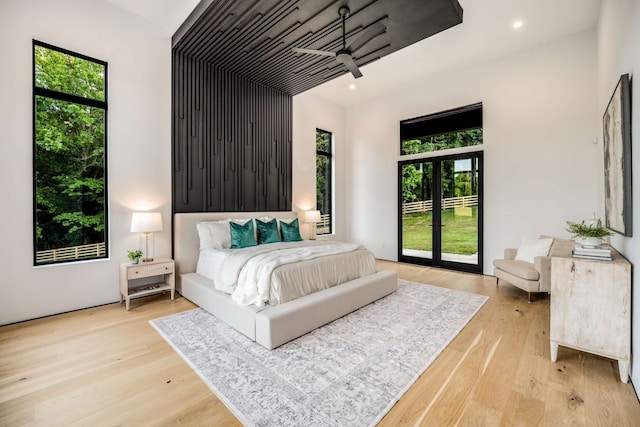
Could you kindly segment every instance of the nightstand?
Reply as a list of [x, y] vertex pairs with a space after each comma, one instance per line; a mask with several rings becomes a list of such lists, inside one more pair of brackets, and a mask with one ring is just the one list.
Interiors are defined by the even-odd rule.
[[[153, 261], [136, 264], [128, 263], [121, 263], [120, 268], [120, 303], [126, 300], [126, 310], [130, 310], [130, 299], [164, 292], [171, 291], [171, 300], [174, 300], [175, 292], [175, 269], [174, 260], [167, 258], [158, 258]], [[163, 279], [159, 282], [139, 284], [138, 279], [157, 277]]]

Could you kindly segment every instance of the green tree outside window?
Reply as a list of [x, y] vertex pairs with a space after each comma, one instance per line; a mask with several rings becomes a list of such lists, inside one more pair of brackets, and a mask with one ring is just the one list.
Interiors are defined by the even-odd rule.
[[330, 234], [332, 231], [332, 219], [331, 215], [332, 207], [332, 195], [331, 191], [332, 185], [332, 133], [317, 128], [316, 133], [316, 208], [320, 211], [323, 221], [317, 226], [317, 234]]
[[[34, 107], [35, 133], [34, 137], [35, 237], [36, 264], [105, 257], [106, 227], [106, 140], [105, 135], [107, 111], [106, 96], [106, 63], [34, 41]], [[96, 249], [66, 250], [88, 245], [96, 245]]]

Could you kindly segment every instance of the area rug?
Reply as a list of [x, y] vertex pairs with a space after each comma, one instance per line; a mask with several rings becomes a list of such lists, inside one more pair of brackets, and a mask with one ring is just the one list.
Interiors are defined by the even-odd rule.
[[376, 425], [382, 418], [479, 310], [488, 298], [484, 296], [400, 280], [398, 291], [276, 349], [267, 350], [200, 308], [150, 321], [155, 328], [198, 374], [213, 391], [244, 424], [252, 426], [358, 426]]

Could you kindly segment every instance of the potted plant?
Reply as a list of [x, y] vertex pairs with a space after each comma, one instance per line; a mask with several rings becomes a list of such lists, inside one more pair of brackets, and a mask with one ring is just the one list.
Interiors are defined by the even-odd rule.
[[140, 258], [142, 257], [143, 253], [142, 251], [138, 249], [139, 250], [130, 250], [126, 253], [130, 261], [131, 259], [132, 264], [138, 264]]
[[599, 245], [604, 237], [614, 235], [611, 231], [602, 226], [602, 222], [599, 218], [595, 223], [586, 224], [584, 220], [580, 223], [567, 221], [569, 227], [565, 230], [569, 232], [574, 236], [581, 238], [581, 244], [588, 247], [589, 246], [594, 247]]

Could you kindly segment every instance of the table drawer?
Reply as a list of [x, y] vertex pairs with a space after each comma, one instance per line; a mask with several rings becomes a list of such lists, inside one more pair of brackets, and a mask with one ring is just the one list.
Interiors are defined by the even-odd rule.
[[127, 277], [129, 279], [148, 277], [165, 274], [173, 273], [173, 263], [163, 263], [161, 264], [145, 265], [141, 265], [133, 267], [128, 268]]

